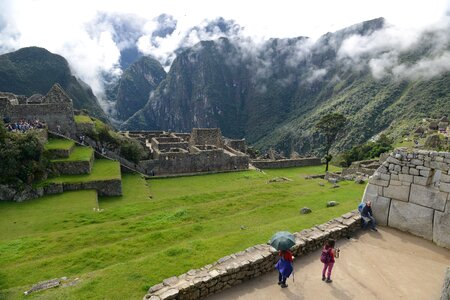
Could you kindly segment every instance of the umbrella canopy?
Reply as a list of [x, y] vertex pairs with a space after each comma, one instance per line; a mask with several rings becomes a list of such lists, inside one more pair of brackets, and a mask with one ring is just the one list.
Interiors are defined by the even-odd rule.
[[273, 235], [271, 239], [270, 240], [270, 245], [277, 250], [287, 250], [291, 248], [291, 247], [295, 245], [295, 239], [294, 235], [289, 232], [285, 231], [280, 231]]

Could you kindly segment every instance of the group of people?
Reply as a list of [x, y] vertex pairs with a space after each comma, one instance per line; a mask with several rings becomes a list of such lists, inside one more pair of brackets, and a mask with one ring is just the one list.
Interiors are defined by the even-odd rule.
[[[335, 239], [328, 239], [322, 249], [320, 260], [323, 264], [322, 273], [322, 281], [328, 283], [332, 282], [331, 276], [335, 260], [339, 255], [340, 249], [335, 247]], [[280, 258], [275, 266], [278, 271], [278, 284], [283, 288], [287, 287], [286, 281], [293, 272], [293, 261], [294, 257], [290, 250], [280, 250], [279, 253]], [[361, 227], [365, 229], [369, 228], [373, 231], [377, 231], [375, 219], [373, 215], [371, 201], [363, 202], [358, 206], [358, 209], [361, 214]]]
[[[322, 273], [322, 281], [328, 283], [332, 283], [331, 275], [333, 267], [335, 262], [335, 258], [339, 257], [339, 249], [335, 249], [335, 240], [329, 239], [325, 244], [322, 249], [320, 260], [323, 264]], [[293, 272], [293, 261], [294, 257], [290, 250], [279, 250], [279, 256], [280, 258], [275, 266], [278, 271], [278, 284], [283, 288], [288, 287], [287, 280]]]
[[5, 125], [8, 131], [15, 132], [25, 132], [31, 129], [40, 129], [45, 128], [45, 123], [42, 122], [37, 119], [36, 119], [32, 121], [22, 119], [17, 122], [9, 123]]

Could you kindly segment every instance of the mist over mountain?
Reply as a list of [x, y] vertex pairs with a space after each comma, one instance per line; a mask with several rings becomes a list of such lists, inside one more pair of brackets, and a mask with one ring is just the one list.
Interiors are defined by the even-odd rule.
[[341, 112], [349, 118], [345, 136], [337, 143], [336, 148], [343, 149], [365, 141], [394, 124], [406, 123], [411, 124], [425, 116], [450, 114], [449, 61], [445, 59], [450, 54], [448, 25], [410, 36], [387, 25], [383, 19], [379, 18], [352, 26], [333, 33], [327, 33], [316, 41], [303, 37], [287, 39], [271, 39], [260, 44], [235, 35], [209, 41], [203, 41], [180, 52], [174, 61], [166, 78], [150, 96], [147, 104], [122, 125], [122, 129], [168, 129], [178, 131], [189, 131], [193, 127], [220, 127], [225, 136], [240, 138], [244, 137], [259, 148], [275, 147], [288, 153], [293, 150], [303, 154], [320, 149], [321, 142], [314, 129], [314, 125], [320, 117], [329, 112]]
[[[287, 153], [294, 150], [300, 153], [316, 152], [321, 146], [321, 141], [313, 126], [320, 117], [329, 112], [341, 112], [349, 119], [344, 135], [335, 146], [340, 150], [365, 141], [385, 130], [393, 134], [416, 124], [423, 117], [446, 115], [450, 113], [450, 25], [448, 18], [425, 30], [406, 30], [390, 25], [382, 18], [367, 21], [312, 39], [307, 37], [258, 39], [244, 35], [242, 27], [234, 21], [221, 18], [206, 20], [188, 30], [179, 31], [179, 21], [165, 13], [149, 21], [124, 15], [102, 14], [91, 24], [86, 25], [94, 38], [104, 38], [97, 29], [103, 28], [119, 47], [117, 64], [96, 79], [103, 82], [102, 103], [110, 117], [123, 129], [190, 131], [194, 127], [220, 127], [225, 136], [243, 138], [260, 149], [274, 147]], [[44, 93], [57, 79], [73, 98], [77, 108], [87, 108], [95, 114], [103, 114], [91, 90], [71, 75], [67, 62], [59, 55], [55, 61], [49, 53], [42, 49], [27, 59], [27, 55], [14, 60], [15, 52], [1, 56], [3, 90], [26, 95], [36, 92]], [[72, 64], [71, 69], [81, 68]]]

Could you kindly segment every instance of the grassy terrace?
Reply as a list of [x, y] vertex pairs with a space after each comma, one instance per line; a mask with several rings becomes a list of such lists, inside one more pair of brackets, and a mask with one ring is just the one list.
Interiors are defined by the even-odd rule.
[[68, 150], [72, 148], [75, 144], [75, 142], [71, 140], [61, 139], [49, 139], [47, 143], [44, 145], [44, 149], [46, 150], [50, 150], [59, 149]]
[[93, 153], [93, 149], [90, 147], [86, 147], [76, 146], [68, 158], [53, 159], [50, 161], [55, 162], [60, 162], [79, 161], [87, 161], [91, 160]]
[[120, 166], [119, 162], [103, 159], [95, 159], [92, 170], [90, 174], [76, 175], [64, 175], [48, 179], [38, 184], [40, 185], [44, 185], [51, 182], [54, 183], [77, 183], [84, 182], [101, 180], [120, 179], [121, 177]]
[[75, 115], [74, 118], [75, 122], [78, 123], [86, 123], [93, 124], [93, 123], [92, 119], [88, 116], [84, 115]]
[[[123, 197], [99, 198], [99, 204], [103, 212], [94, 212], [88, 196], [85, 205], [80, 202], [83, 197], [74, 195], [76, 199], [65, 199], [69, 194], [43, 198], [25, 203], [0, 203], [0, 226], [10, 228], [14, 222], [21, 222], [14, 233], [0, 230], [0, 299], [141, 299], [150, 286], [166, 278], [212, 262], [223, 256], [242, 250], [252, 245], [266, 242], [275, 231], [281, 230], [298, 231], [326, 221], [354, 209], [363, 193], [364, 186], [349, 182], [340, 183], [340, 188], [331, 188], [331, 184], [319, 185], [320, 179], [305, 180], [304, 175], [324, 172], [322, 166], [265, 171], [267, 174], [251, 171], [145, 181], [136, 175], [123, 175]], [[23, 292], [36, 282], [62, 276], [81, 278], [76, 285], [23, 296]], [[268, 184], [268, 180], [277, 176], [286, 176], [294, 181]], [[298, 211], [305, 206], [311, 207], [313, 213], [301, 216]], [[340, 202], [339, 206], [326, 208], [326, 201], [335, 200]], [[16, 214], [23, 214], [17, 219]]]

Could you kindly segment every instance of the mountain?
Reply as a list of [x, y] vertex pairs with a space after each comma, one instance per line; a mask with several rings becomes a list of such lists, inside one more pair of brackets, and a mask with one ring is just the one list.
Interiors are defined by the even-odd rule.
[[245, 100], [250, 76], [246, 67], [240, 60], [232, 59], [234, 57], [239, 58], [238, 49], [226, 39], [221, 39], [215, 42], [211, 41], [204, 41], [178, 55], [165, 79], [151, 95], [145, 107], [130, 118], [122, 127], [127, 128], [141, 128], [152, 129], [163, 128], [185, 132], [190, 130], [194, 127], [217, 127], [224, 128], [226, 133], [230, 136], [242, 136], [244, 132], [244, 127], [246, 116]]
[[450, 73], [438, 63], [448, 57], [450, 49], [448, 38], [448, 30], [424, 32], [418, 42], [407, 47], [388, 48], [384, 37], [388, 31], [384, 19], [380, 18], [361, 23], [333, 33], [327, 33], [316, 41], [303, 37], [287, 39], [271, 39], [257, 47], [247, 44], [246, 40], [221, 38], [213, 41], [203, 41], [178, 53], [166, 77], [150, 96], [146, 105], [122, 124], [122, 129], [167, 129], [177, 131], [190, 131], [192, 127], [220, 127], [225, 136], [237, 138], [245, 137], [249, 143], [261, 149], [273, 147], [286, 153], [294, 150], [300, 153], [316, 152], [323, 144], [314, 127], [318, 120], [324, 115], [331, 112], [340, 112], [350, 120], [344, 129], [344, 134], [336, 144], [335, 150], [347, 149], [356, 144], [364, 142], [385, 130], [394, 134], [412, 127], [423, 117], [435, 117], [450, 113]]
[[150, 94], [160, 83], [166, 77], [166, 73], [160, 63], [153, 58], [147, 56], [143, 56], [131, 65], [125, 70], [117, 83], [109, 89], [108, 95], [114, 99], [116, 104], [117, 118], [122, 120], [126, 120], [137, 111], [141, 109], [147, 102]]
[[59, 83], [61, 86], [72, 99], [75, 108], [80, 109], [87, 109], [93, 115], [105, 119], [107, 118], [100, 106], [90, 87], [85, 83], [72, 75], [67, 60], [61, 56], [51, 53], [45, 49], [36, 47], [29, 47], [20, 49], [14, 52], [0, 55], [0, 91], [9, 92], [20, 95], [30, 96], [34, 94], [40, 94], [45, 95], [55, 83]]

